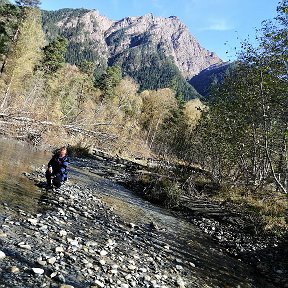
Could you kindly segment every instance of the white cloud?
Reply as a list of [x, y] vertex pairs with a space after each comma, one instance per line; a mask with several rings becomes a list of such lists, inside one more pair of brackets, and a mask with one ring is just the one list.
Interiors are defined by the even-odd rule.
[[200, 30], [207, 31], [207, 30], [218, 31], [225, 31], [232, 30], [235, 28], [224, 19], [219, 19], [217, 20], [212, 22], [206, 27], [201, 28]]

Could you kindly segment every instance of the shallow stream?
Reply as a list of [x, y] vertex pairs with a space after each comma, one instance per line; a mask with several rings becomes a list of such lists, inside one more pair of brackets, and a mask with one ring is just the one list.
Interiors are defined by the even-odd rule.
[[[150, 229], [152, 246], [159, 247], [159, 254], [164, 247], [170, 250], [175, 257], [170, 261], [177, 261], [180, 266], [187, 265], [192, 271], [192, 275], [195, 275], [195, 283], [199, 283], [199, 278], [203, 283], [202, 287], [276, 287], [255, 275], [253, 267], [244, 265], [241, 261], [226, 254], [218, 244], [194, 225], [183, 219], [179, 219], [166, 210], [152, 204], [140, 198], [132, 192], [113, 182], [98, 175], [94, 172], [102, 165], [101, 161], [88, 160], [80, 166], [81, 162], [72, 160], [69, 173], [69, 184], [81, 184], [96, 192], [107, 205], [126, 222], [135, 224], [139, 232], [139, 237]], [[8, 140], [0, 140], [0, 204], [6, 204], [0, 206], [0, 212], [6, 205], [37, 213], [41, 196], [44, 192], [34, 185], [33, 181], [27, 179], [22, 173], [29, 172], [46, 165], [51, 156], [51, 152], [41, 152], [25, 144]], [[200, 287], [193, 284], [193, 277], [187, 287]], [[86, 169], [90, 162], [92, 169]]]
[[[38, 209], [38, 199], [40, 198], [41, 194], [38, 187], [23, 174], [34, 170], [47, 164], [51, 156], [51, 152], [40, 151], [31, 145], [10, 139], [0, 139], [0, 203], [13, 207], [17, 207], [30, 212], [36, 212]], [[0, 212], [3, 207], [3, 205], [0, 205]]]

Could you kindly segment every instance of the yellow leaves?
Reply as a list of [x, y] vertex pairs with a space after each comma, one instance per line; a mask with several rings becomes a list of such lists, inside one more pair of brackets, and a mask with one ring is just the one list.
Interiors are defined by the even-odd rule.
[[177, 108], [177, 103], [174, 92], [168, 88], [164, 88], [164, 89], [144, 91], [140, 94], [143, 101], [143, 105], [141, 118], [141, 122], [143, 126], [149, 129], [154, 126], [161, 124], [165, 117], [169, 114], [171, 110]]
[[123, 79], [122, 79], [118, 85], [115, 89], [115, 95], [112, 101], [112, 102], [116, 109], [120, 109], [125, 115], [126, 116], [134, 118], [138, 116], [141, 112], [142, 104], [142, 100], [139, 96], [137, 92], [138, 88], [138, 86], [133, 79], [127, 77]]
[[4, 73], [2, 73], [1, 77], [5, 87], [1, 93], [2, 99], [1, 108], [18, 108], [23, 109], [26, 104], [26, 97], [30, 98], [37, 88], [34, 84], [35, 72], [35, 68], [42, 56], [41, 49], [44, 44], [44, 35], [41, 24], [41, 16], [40, 11], [33, 9], [27, 11], [24, 18], [15, 31], [14, 40], [11, 46], [5, 62]]
[[189, 126], [194, 127], [197, 123], [201, 116], [203, 111], [205, 111], [207, 108], [201, 101], [200, 99], [195, 99], [188, 101], [185, 105], [184, 113], [188, 122]]

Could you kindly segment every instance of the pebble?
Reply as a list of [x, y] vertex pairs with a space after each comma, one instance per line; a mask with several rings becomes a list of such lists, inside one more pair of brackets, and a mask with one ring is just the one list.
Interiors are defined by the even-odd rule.
[[53, 272], [50, 274], [50, 278], [54, 278], [58, 273], [57, 272]]
[[41, 259], [37, 259], [37, 263], [42, 266], [46, 266], [47, 264], [48, 263], [44, 260], [42, 260], [42, 257]]
[[[43, 287], [74, 288], [66, 282], [80, 287], [101, 288], [105, 287], [116, 288], [143, 287], [158, 288], [173, 287], [184, 288], [195, 282], [195, 287], [203, 287], [209, 281], [209, 288], [213, 281], [207, 278], [207, 282], [199, 275], [201, 283], [197, 283], [197, 270], [193, 269], [196, 265], [188, 260], [183, 253], [176, 253], [172, 241], [153, 229], [148, 230], [147, 224], [135, 227], [138, 229], [130, 229], [126, 225], [134, 228], [136, 224], [123, 221], [104, 206], [102, 202], [95, 197], [92, 202], [93, 191], [83, 194], [84, 190], [78, 191], [77, 187], [73, 185], [73, 189], [61, 189], [61, 196], [63, 201], [59, 210], [58, 204], [59, 192], [51, 191], [47, 197], [52, 197], [46, 204], [56, 209], [49, 210], [36, 218], [28, 213], [22, 216], [10, 217], [5, 223], [22, 223], [27, 226], [30, 222], [34, 226], [26, 230], [25, 234], [16, 226], [4, 225], [0, 226], [3, 231], [9, 231], [8, 239], [2, 239], [8, 252], [14, 249], [16, 253], [23, 254], [15, 249], [15, 242], [17, 247], [33, 251], [25, 251], [25, 258], [32, 262], [36, 260], [35, 266], [42, 263], [42, 268], [33, 268], [34, 277], [26, 273], [27, 277], [21, 275], [12, 275], [12, 273], [25, 272], [27, 266], [15, 262], [19, 267], [11, 267], [9, 262], [7, 273], [4, 277], [11, 278], [8, 287], [25, 287], [24, 281], [28, 281], [27, 287]], [[281, 266], [274, 270], [280, 279], [286, 272]], [[88, 220], [82, 216], [87, 209], [93, 221]], [[1, 261], [0, 269], [6, 265], [6, 261]], [[46, 273], [49, 277], [38, 277]], [[219, 230], [217, 225], [215, 237]], [[17, 238], [12, 235], [17, 232]], [[158, 226], [153, 222], [151, 226]], [[73, 209], [67, 209], [70, 205]], [[211, 273], [211, 277], [217, 275]], [[219, 253], [216, 249], [214, 253]]]
[[7, 237], [7, 234], [5, 233], [1, 230], [0, 231], [0, 237], [3, 238]]
[[56, 262], [56, 258], [54, 257], [52, 257], [48, 259], [47, 262], [52, 265]]
[[23, 249], [30, 250], [32, 249], [30, 245], [28, 244], [24, 244], [26, 243], [22, 242], [18, 244], [19, 247]]
[[55, 248], [55, 252], [58, 253], [64, 252], [64, 248], [61, 246]]
[[63, 230], [59, 230], [61, 231], [59, 233], [60, 237], [64, 237], [67, 236], [67, 231]]
[[102, 259], [98, 262], [102, 265], [105, 265], [106, 263], [107, 262], [103, 259]]
[[35, 225], [38, 223], [38, 220], [33, 218], [28, 218], [27, 220], [30, 224]]
[[195, 263], [190, 262], [189, 261], [189, 265], [194, 268], [197, 266], [194, 264]]
[[14, 273], [14, 274], [19, 272], [21, 270], [16, 266], [12, 266], [10, 271], [12, 272], [10, 273]]
[[102, 256], [105, 256], [109, 253], [107, 251], [103, 250], [101, 251], [100, 252], [101, 257]]
[[101, 282], [98, 280], [96, 280], [94, 284], [96, 285], [91, 287], [91, 288], [95, 288], [93, 287], [98, 288], [100, 287], [101, 288], [105, 287], [105, 284]]
[[0, 251], [0, 260], [5, 258], [6, 256], [6, 254], [2, 251]]
[[32, 268], [32, 270], [35, 274], [39, 274], [40, 275], [44, 273], [44, 270], [41, 268]]
[[177, 287], [181, 288], [185, 288], [185, 284], [182, 278], [178, 277], [176, 282], [177, 286]]

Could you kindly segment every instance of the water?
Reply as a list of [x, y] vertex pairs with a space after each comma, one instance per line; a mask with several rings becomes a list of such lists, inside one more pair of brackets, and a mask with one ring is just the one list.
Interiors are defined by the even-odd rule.
[[[151, 245], [158, 248], [160, 254], [166, 244], [170, 247], [170, 251], [173, 251], [174, 257], [178, 259], [191, 270], [192, 275], [191, 282], [187, 287], [222, 287], [238, 288], [274, 287], [271, 283], [267, 283], [264, 279], [255, 274], [254, 268], [246, 265], [239, 260], [226, 254], [223, 248], [213, 241], [210, 236], [205, 234], [195, 226], [184, 219], [176, 217], [167, 210], [152, 204], [140, 198], [135, 194], [121, 186], [99, 176], [88, 169], [80, 169], [73, 167], [70, 174], [72, 181], [85, 183], [98, 194], [104, 203], [113, 209], [114, 212], [127, 222], [131, 222], [139, 226], [138, 230], [140, 239], [142, 233], [148, 233], [142, 227], [148, 228], [151, 222], [155, 223], [160, 229], [155, 234], [151, 229]], [[92, 165], [95, 170], [99, 170], [103, 163], [94, 161]]]
[[[175, 257], [183, 261], [183, 265], [187, 265], [192, 272], [191, 282], [187, 287], [251, 287], [275, 287], [254, 275], [254, 269], [227, 255], [220, 246], [196, 227], [183, 219], [176, 218], [168, 211], [152, 204], [140, 198], [125, 188], [99, 176], [94, 173], [79, 167], [79, 163], [71, 161], [69, 169], [69, 183], [85, 184], [96, 192], [102, 200], [127, 222], [132, 222], [139, 225], [139, 239], [141, 239], [141, 233], [148, 233], [143, 227], [149, 227], [150, 222], [155, 223], [160, 229], [155, 233], [151, 230], [151, 245], [158, 248], [160, 253], [164, 246], [168, 244]], [[20, 208], [31, 213], [36, 213], [40, 207], [40, 198], [43, 191], [34, 185], [34, 183], [22, 174], [28, 172], [47, 164], [51, 156], [50, 152], [38, 151], [24, 143], [1, 139], [0, 144], [0, 203], [6, 203], [10, 206]], [[86, 161], [98, 169], [104, 164], [96, 161]], [[0, 217], [1, 211], [4, 206], [0, 204]], [[189, 261], [194, 267], [188, 265]]]
[[[39, 151], [34, 147], [24, 143], [9, 139], [0, 139], [0, 204], [6, 203], [11, 207], [18, 207], [29, 212], [36, 212], [38, 208], [38, 200], [41, 195], [41, 191], [35, 186], [33, 181], [29, 180], [24, 174], [26, 172], [30, 172], [37, 168], [47, 164], [51, 156], [50, 152]], [[0, 205], [0, 211], [3, 209], [3, 205]]]

